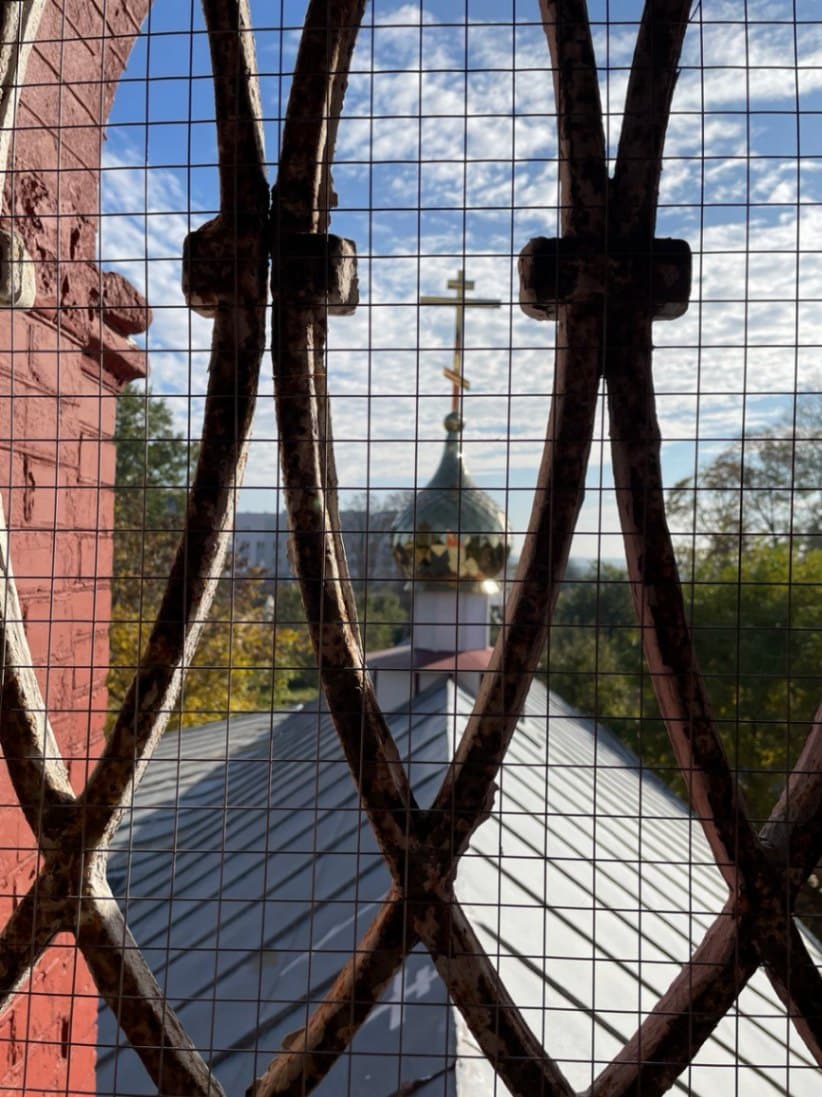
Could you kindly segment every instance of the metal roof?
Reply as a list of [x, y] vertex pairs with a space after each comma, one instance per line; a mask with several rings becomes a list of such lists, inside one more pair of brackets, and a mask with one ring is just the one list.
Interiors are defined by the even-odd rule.
[[484, 672], [488, 667], [493, 648], [489, 647], [463, 650], [458, 652], [448, 651], [435, 651], [412, 645], [408, 643], [368, 654], [368, 664], [370, 669], [413, 670], [433, 672], [439, 671], [445, 673], [452, 671], [477, 671]]
[[[115, 837], [110, 874], [132, 930], [184, 1024], [229, 1094], [243, 1093], [290, 1032], [301, 1026], [372, 919], [389, 881], [324, 707], [315, 706], [273, 716], [246, 716], [165, 736], [136, 795], [135, 804]], [[576, 1088], [584, 1088], [636, 1028], [722, 907], [726, 892], [700, 828], [685, 806], [604, 729], [583, 718], [535, 683], [501, 774], [494, 813], [479, 829], [460, 867], [456, 888], [486, 950], [496, 959], [512, 997]], [[475, 1048], [426, 954], [417, 952], [316, 1093], [387, 1097], [412, 1080], [431, 1079], [414, 1093], [427, 1097], [506, 1092]], [[764, 975], [758, 973], [677, 1086], [681, 1093], [807, 1096], [818, 1092], [819, 1074]], [[445, 677], [389, 719], [420, 802], [430, 804], [473, 700]], [[99, 1018], [98, 1095], [154, 1093], [135, 1054], [120, 1037], [106, 1007]], [[822, 963], [821, 947], [811, 939], [812, 954]]]

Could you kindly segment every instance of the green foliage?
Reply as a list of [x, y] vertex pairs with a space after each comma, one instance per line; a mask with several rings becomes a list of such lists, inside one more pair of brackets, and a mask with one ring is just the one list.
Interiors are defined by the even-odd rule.
[[174, 430], [171, 410], [164, 399], [153, 395], [150, 388], [143, 390], [133, 383], [124, 389], [117, 402], [115, 435], [116, 453], [115, 496], [115, 524], [119, 530], [173, 529], [179, 527], [179, 519], [185, 505], [185, 490], [197, 456], [197, 447]]
[[369, 584], [367, 593], [357, 592], [357, 608], [365, 652], [375, 652], [395, 646], [407, 639], [409, 615], [403, 603], [400, 594], [390, 587], [382, 587]]
[[550, 686], [575, 706], [598, 712], [610, 722], [637, 718], [640, 710], [641, 662], [639, 635], [626, 574], [614, 565], [592, 565], [576, 579], [563, 584], [550, 635]]
[[[754, 817], [766, 819], [806, 736], [820, 698], [820, 670], [822, 658], [822, 549], [791, 554], [787, 546], [761, 543], [745, 555], [740, 567], [705, 553], [698, 559], [695, 574], [683, 585], [699, 664], [705, 677], [712, 708], [732, 765], [737, 769]], [[681, 791], [674, 760], [641, 654], [639, 631], [624, 570], [593, 564], [582, 577], [563, 585], [543, 670], [550, 687], [579, 709], [608, 725], [651, 766]]]
[[750, 434], [735, 441], [694, 476], [683, 479], [674, 486], [667, 499], [667, 513], [672, 530], [680, 534], [696, 533], [692, 548], [697, 556], [706, 554], [730, 562], [762, 539], [773, 545], [789, 541], [800, 550], [822, 546], [822, 398], [813, 393], [797, 399], [796, 415], [757, 435]]
[[[110, 705], [116, 711], [128, 688], [153, 625], [182, 529], [189, 481], [196, 456], [196, 447], [174, 429], [171, 411], [164, 400], [130, 385], [118, 400], [115, 436], [117, 450], [109, 687]], [[302, 612], [291, 606], [292, 619], [286, 624], [278, 624], [265, 586], [258, 573], [242, 569], [237, 561], [219, 580], [215, 599], [191, 668], [186, 675], [178, 715], [171, 726], [199, 724], [236, 712], [263, 709], [293, 701], [292, 685], [299, 685], [300, 673], [310, 658], [310, 646]]]
[[626, 570], [612, 565], [593, 562], [563, 583], [541, 667], [548, 686], [576, 708], [607, 725], [650, 766], [675, 784], [676, 766], [658, 710], [642, 655], [641, 638]]
[[[669, 512], [672, 528], [682, 530], [696, 522], [696, 535], [680, 544], [684, 594], [697, 654], [720, 735], [744, 791], [752, 817], [758, 824], [768, 818], [803, 744], [822, 695], [822, 545], [819, 538], [822, 509], [822, 417], [817, 403], [799, 417], [802, 439], [786, 438], [784, 426], [766, 434], [759, 449], [746, 442], [746, 463], [739, 463], [741, 444], [722, 453], [699, 474], [696, 494], [691, 481], [683, 481], [673, 490]], [[640, 633], [625, 570], [594, 563], [563, 584], [542, 669], [548, 684], [570, 703], [609, 726], [681, 795], [684, 791], [641, 654]], [[798, 905], [806, 918], [822, 924], [822, 891], [806, 887]]]
[[793, 553], [787, 544], [760, 543], [748, 549], [738, 564], [704, 555], [698, 562], [693, 584], [685, 591], [691, 597], [694, 640], [714, 712], [733, 766], [738, 770], [754, 815], [765, 821], [805, 740], [820, 697], [820, 676], [822, 664], [822, 548]]
[[289, 675], [288, 688], [289, 699], [295, 702], [305, 700], [316, 694], [320, 686], [316, 660], [310, 638], [298, 583], [292, 579], [277, 582], [270, 597], [272, 617], [276, 623], [277, 634], [290, 639], [287, 649], [281, 651], [278, 663]]

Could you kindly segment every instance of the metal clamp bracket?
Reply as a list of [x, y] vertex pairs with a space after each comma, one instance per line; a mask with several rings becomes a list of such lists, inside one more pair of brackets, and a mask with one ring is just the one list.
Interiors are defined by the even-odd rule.
[[558, 238], [535, 237], [522, 249], [518, 262], [520, 285], [520, 306], [525, 314], [536, 320], [557, 320], [558, 306], [588, 300], [594, 295], [617, 294], [619, 299], [644, 297], [651, 300], [653, 320], [674, 320], [686, 312], [690, 298], [692, 267], [691, 249], [686, 241], [672, 238], [654, 239], [651, 250], [605, 249], [600, 241], [574, 236]]
[[335, 315], [351, 315], [359, 304], [359, 293], [356, 244], [352, 240], [332, 234], [316, 233], [284, 232], [279, 234], [272, 251], [273, 261], [272, 288], [275, 293], [283, 293], [293, 301], [309, 306], [320, 307]]

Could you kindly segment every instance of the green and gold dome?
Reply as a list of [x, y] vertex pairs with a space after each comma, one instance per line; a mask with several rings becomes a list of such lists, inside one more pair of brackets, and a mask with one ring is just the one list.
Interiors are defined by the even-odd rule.
[[504, 569], [510, 546], [510, 532], [504, 513], [485, 492], [476, 486], [464, 464], [460, 443], [463, 424], [459, 414], [453, 412], [445, 418], [446, 440], [442, 458], [430, 482], [416, 494], [411, 503], [399, 514], [392, 527], [392, 549], [394, 557], [405, 576], [416, 582], [468, 584], [489, 592], [497, 588], [496, 579]]

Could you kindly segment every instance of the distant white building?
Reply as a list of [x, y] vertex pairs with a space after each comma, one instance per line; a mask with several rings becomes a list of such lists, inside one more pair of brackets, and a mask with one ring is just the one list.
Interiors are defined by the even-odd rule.
[[242, 569], [249, 568], [261, 569], [268, 578], [290, 578], [292, 574], [287, 555], [288, 525], [285, 513], [257, 512], [237, 512], [234, 518], [233, 557], [236, 566]]
[[[288, 580], [293, 577], [289, 556], [289, 540], [291, 536], [286, 513], [256, 512], [238, 512], [234, 519], [233, 558], [238, 569], [254, 568], [261, 570], [264, 578]], [[393, 523], [395, 512], [383, 509], [372, 511], [360, 508], [349, 508], [341, 511], [340, 522], [351, 574], [354, 579], [367, 579], [373, 583], [396, 582], [397, 576], [391, 553], [390, 537], [386, 536]]]

